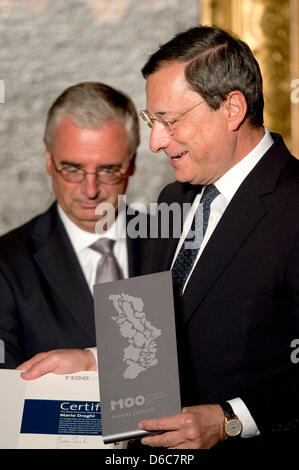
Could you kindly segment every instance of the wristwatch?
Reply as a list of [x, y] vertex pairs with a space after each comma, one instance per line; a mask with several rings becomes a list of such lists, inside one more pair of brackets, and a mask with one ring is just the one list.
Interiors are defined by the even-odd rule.
[[224, 402], [219, 405], [221, 406], [223, 410], [225, 415], [224, 426], [224, 430], [227, 437], [236, 437], [240, 435], [242, 431], [242, 424], [241, 422], [235, 414], [229, 402]]

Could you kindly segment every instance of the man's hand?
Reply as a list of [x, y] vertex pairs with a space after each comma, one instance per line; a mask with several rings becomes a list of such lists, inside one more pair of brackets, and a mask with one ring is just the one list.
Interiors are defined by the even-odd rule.
[[97, 370], [97, 363], [95, 357], [91, 351], [79, 349], [59, 349], [37, 354], [27, 361], [17, 367], [18, 370], [23, 370], [21, 377], [26, 380], [30, 380], [38, 378], [43, 375], [50, 372], [57, 374], [65, 374], [83, 371]]
[[219, 404], [211, 405], [202, 405], [183, 408], [182, 413], [176, 415], [155, 419], [144, 420], [139, 423], [139, 428], [145, 430], [152, 432], [157, 432], [158, 434], [142, 438], [141, 443], [154, 447], [166, 447], [172, 449], [209, 449], [226, 438], [224, 430], [224, 413]]

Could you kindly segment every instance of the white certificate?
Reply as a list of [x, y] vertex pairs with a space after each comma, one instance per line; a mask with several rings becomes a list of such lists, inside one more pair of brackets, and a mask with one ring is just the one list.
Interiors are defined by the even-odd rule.
[[127, 447], [127, 442], [111, 444], [104, 444], [102, 437], [101, 420], [101, 409], [98, 376], [98, 372], [82, 372], [63, 375], [47, 374], [35, 380], [25, 381], [20, 376], [20, 371], [1, 369], [0, 374], [0, 449], [123, 449]]

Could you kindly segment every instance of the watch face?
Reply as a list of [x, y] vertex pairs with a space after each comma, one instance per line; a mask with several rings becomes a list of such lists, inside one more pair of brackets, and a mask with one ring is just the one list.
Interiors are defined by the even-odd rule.
[[225, 426], [225, 430], [226, 434], [230, 437], [234, 437], [239, 435], [241, 433], [242, 429], [242, 425], [240, 420], [238, 419], [234, 419], [234, 418], [228, 420]]

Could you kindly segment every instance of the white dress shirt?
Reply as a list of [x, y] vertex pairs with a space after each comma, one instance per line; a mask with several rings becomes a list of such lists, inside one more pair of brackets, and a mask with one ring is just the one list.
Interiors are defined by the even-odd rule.
[[[268, 130], [265, 127], [265, 135], [255, 148], [246, 156], [221, 177], [214, 184], [220, 193], [212, 202], [210, 208], [210, 215], [206, 232], [196, 258], [189, 275], [186, 280], [183, 288], [183, 292], [202, 253], [218, 223], [230, 202], [241, 184], [255, 166], [274, 142]], [[259, 434], [256, 424], [250, 414], [249, 410], [240, 398], [236, 398], [229, 401], [234, 411], [242, 423], [243, 427], [241, 437], [252, 437]], [[191, 227], [192, 221], [201, 197], [201, 192], [196, 197], [187, 216], [183, 227], [182, 234], [177, 247], [171, 268], [172, 268], [178, 253]]]
[[93, 286], [95, 282], [97, 264], [103, 255], [88, 247], [101, 238], [109, 238], [115, 240], [113, 251], [116, 258], [122, 271], [124, 278], [128, 278], [128, 257], [126, 241], [126, 218], [125, 207], [121, 206], [117, 217], [114, 224], [103, 234], [91, 233], [84, 230], [79, 227], [72, 221], [69, 218], [63, 210], [61, 206], [58, 203], [58, 212], [70, 239], [72, 245], [77, 256], [83, 272], [91, 292], [93, 296]]
[[[72, 221], [69, 218], [59, 204], [57, 203], [58, 213], [67, 232], [83, 272], [92, 295], [93, 295], [93, 286], [95, 282], [97, 263], [103, 255], [88, 247], [102, 237], [108, 238], [116, 240], [113, 251], [116, 258], [122, 271], [124, 278], [128, 278], [128, 257], [126, 241], [126, 216], [125, 205], [120, 203], [118, 207], [118, 215], [113, 225], [103, 234], [91, 233], [84, 230], [79, 227]], [[86, 348], [92, 352], [97, 360], [97, 347]]]

